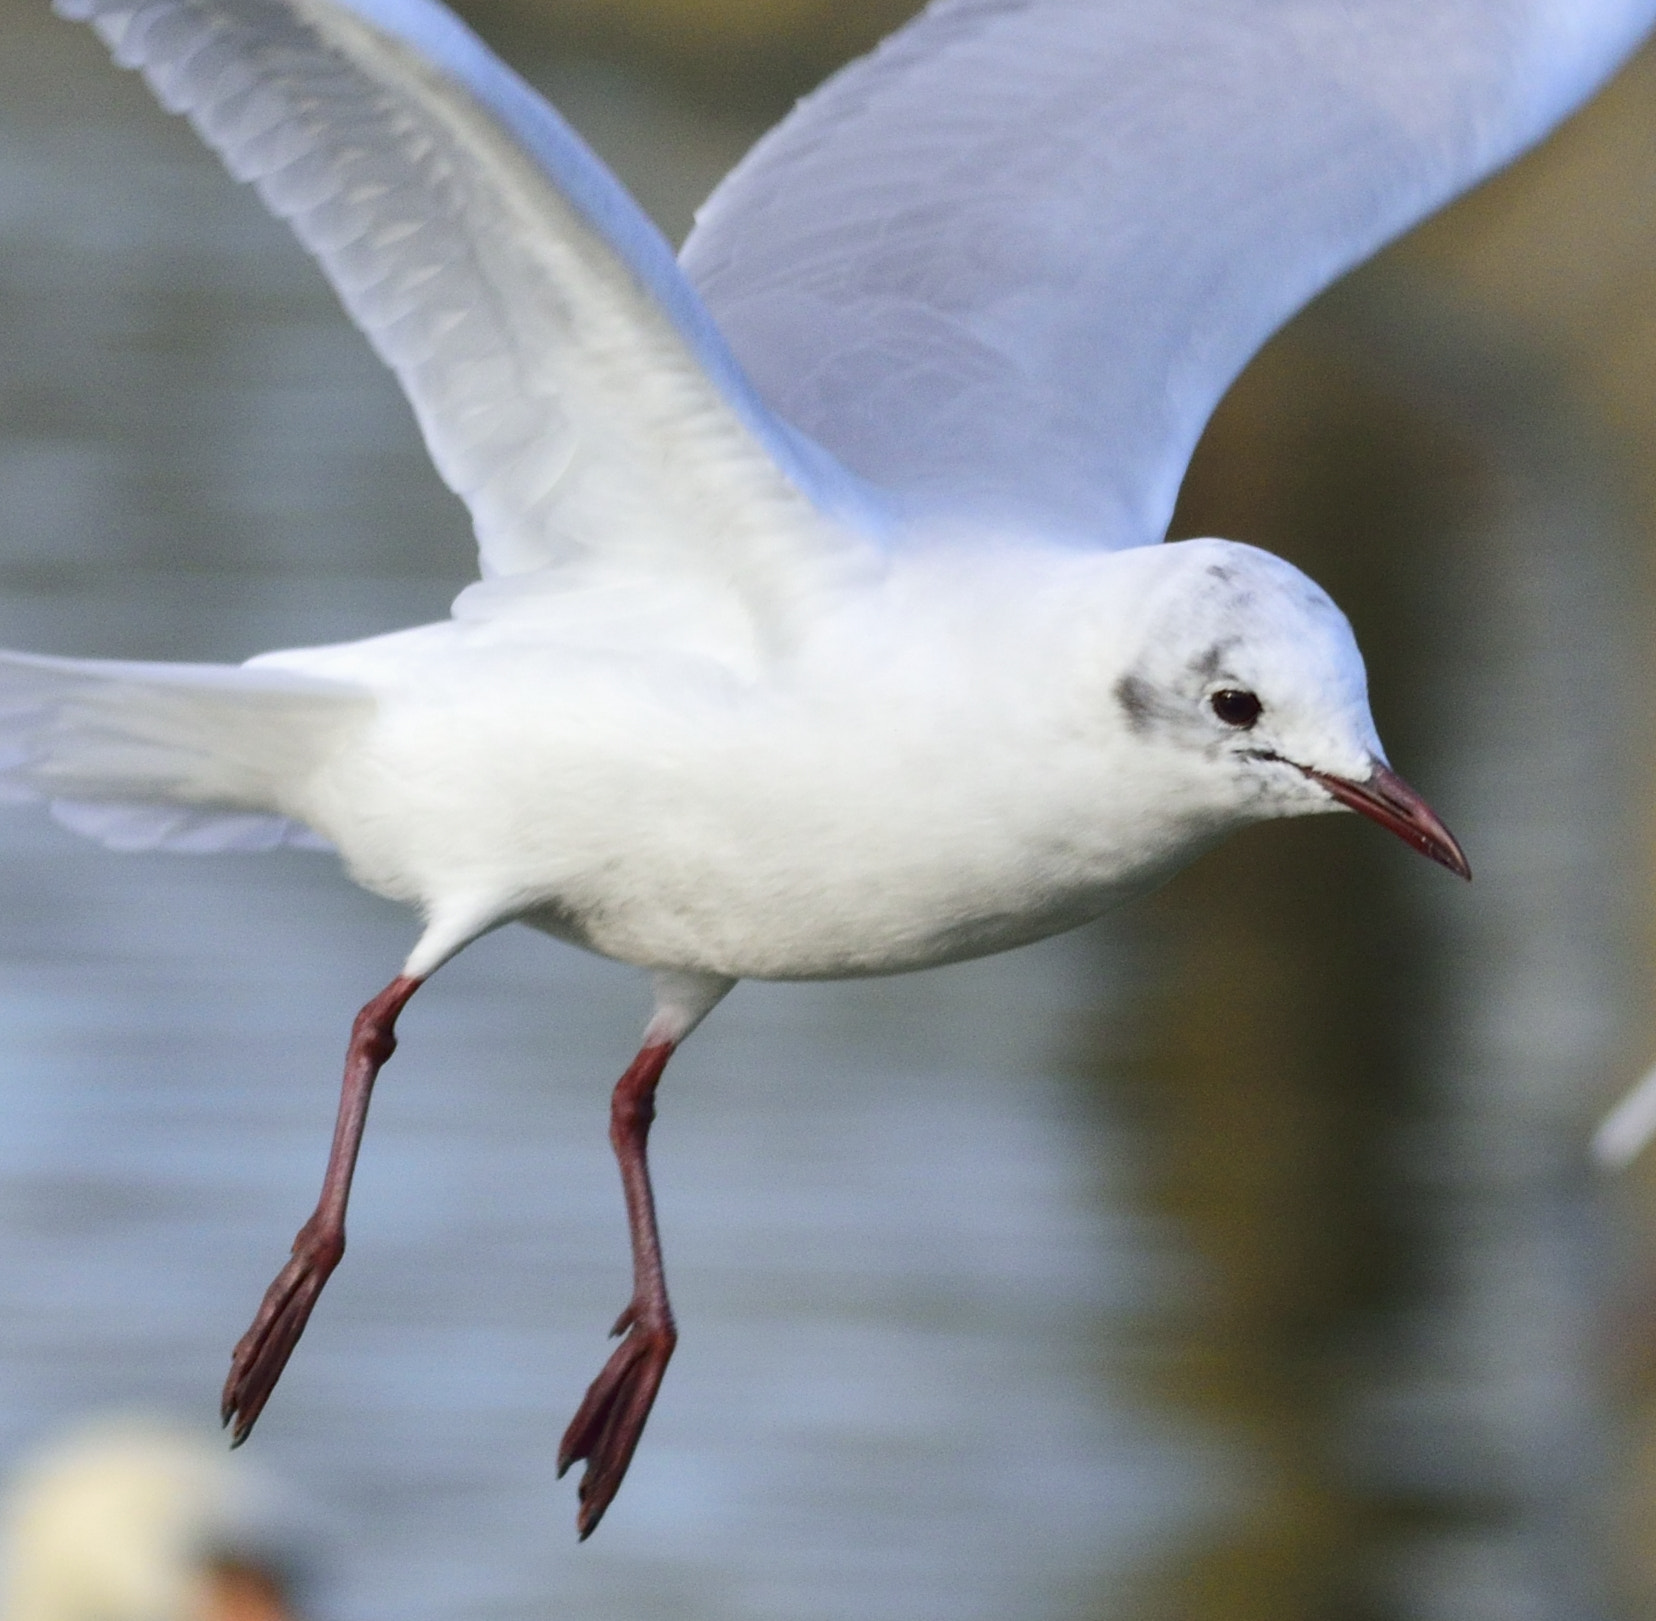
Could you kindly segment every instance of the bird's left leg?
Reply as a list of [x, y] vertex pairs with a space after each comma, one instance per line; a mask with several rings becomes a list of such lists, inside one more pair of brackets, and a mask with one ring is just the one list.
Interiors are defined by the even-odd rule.
[[291, 1257], [268, 1289], [249, 1330], [236, 1345], [221, 1402], [221, 1421], [233, 1426], [232, 1446], [243, 1443], [266, 1403], [306, 1325], [324, 1285], [344, 1253], [347, 1202], [374, 1081], [396, 1045], [394, 1029], [397, 1016], [424, 979], [404, 973], [358, 1011], [348, 1049], [335, 1132], [318, 1205], [293, 1242]]
[[559, 1477], [578, 1460], [587, 1461], [579, 1489], [578, 1535], [582, 1541], [594, 1531], [625, 1476], [676, 1344], [677, 1333], [666, 1286], [647, 1156], [647, 1137], [654, 1118], [655, 1089], [670, 1057], [692, 1028], [732, 986], [733, 980], [676, 973], [656, 976], [656, 1009], [637, 1055], [612, 1094], [610, 1138], [619, 1163], [627, 1210], [634, 1276], [633, 1296], [611, 1331], [622, 1340], [590, 1388], [561, 1442], [558, 1458]]

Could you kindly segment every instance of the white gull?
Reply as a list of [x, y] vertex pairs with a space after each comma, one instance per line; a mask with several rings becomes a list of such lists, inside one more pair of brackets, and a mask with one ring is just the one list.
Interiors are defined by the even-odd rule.
[[397, 977], [358, 1014], [322, 1198], [234, 1356], [223, 1414], [246, 1437], [343, 1251], [346, 1201], [371, 1088], [409, 995], [468, 940], [515, 919], [650, 972], [656, 1008], [612, 1105], [636, 1274], [618, 1345], [563, 1438], [561, 1465], [585, 1459], [579, 1530], [589, 1535], [619, 1488], [675, 1343], [644, 1150], [667, 1057], [737, 980], [892, 973], [1008, 948], [1090, 919], [1250, 822], [1352, 807], [1466, 876], [1454, 838], [1384, 760], [1349, 625], [1321, 589], [1268, 552], [1214, 538], [1160, 546], [1188, 455], [1219, 394], [1272, 329], [1341, 271], [1544, 133], [1609, 74], [1651, 24], [1653, 0], [943, 0], [795, 109], [713, 194], [679, 262], [568, 126], [435, 0], [64, 0], [292, 224], [408, 394], [438, 470], [471, 509], [484, 569], [447, 621], [345, 646], [266, 653], [239, 667], [122, 664], [0, 653], [0, 785], [113, 847], [207, 850], [327, 842], [359, 883], [418, 909], [425, 929]]

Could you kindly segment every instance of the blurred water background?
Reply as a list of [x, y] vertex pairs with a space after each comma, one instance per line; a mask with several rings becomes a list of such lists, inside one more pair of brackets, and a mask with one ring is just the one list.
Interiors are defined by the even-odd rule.
[[[1469, 891], [1352, 817], [1257, 830], [1117, 920], [1006, 958], [883, 983], [739, 989], [674, 1063], [653, 1145], [682, 1345], [626, 1489], [593, 1543], [577, 1548], [552, 1455], [628, 1289], [621, 1198], [605, 1137], [607, 1091], [635, 1042], [646, 996], [632, 973], [512, 929], [476, 944], [415, 999], [374, 1107], [343, 1266], [250, 1447], [311, 1508], [320, 1568], [315, 1620], [1064, 1621], [1163, 1616], [1199, 1621], [1547, 1621], [1656, 1615], [1656, 1172], [1606, 1191], [1584, 1156], [1595, 1114], [1649, 1057], [1649, 562], [1656, 512], [1655, 60], [1645, 59], [1560, 140], [1328, 296], [1261, 355], [1217, 417], [1189, 478], [1174, 533], [1222, 533], [1278, 549], [1323, 580], [1357, 623], [1392, 758], [1461, 833], [1479, 877]], [[436, 618], [473, 568], [464, 514], [431, 473], [403, 402], [296, 246], [86, 31], [0, 0], [0, 644], [109, 657], [224, 659]], [[316, 1193], [349, 1019], [408, 949], [410, 920], [346, 885], [327, 856], [115, 857], [24, 811], [0, 818], [0, 1465], [91, 1409], [210, 1415], [232, 1345]], [[710, 185], [799, 90], [902, 15], [902, 5], [772, 0], [502, 0], [469, 14], [577, 123], [675, 238]]]

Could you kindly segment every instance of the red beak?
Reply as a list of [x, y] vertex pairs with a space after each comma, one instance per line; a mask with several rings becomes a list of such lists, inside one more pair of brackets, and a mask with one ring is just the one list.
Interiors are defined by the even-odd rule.
[[1336, 800], [1389, 830], [1423, 854], [1468, 881], [1472, 871], [1457, 840], [1418, 793], [1385, 765], [1376, 764], [1370, 776], [1361, 783], [1302, 766], [1307, 775], [1326, 789]]

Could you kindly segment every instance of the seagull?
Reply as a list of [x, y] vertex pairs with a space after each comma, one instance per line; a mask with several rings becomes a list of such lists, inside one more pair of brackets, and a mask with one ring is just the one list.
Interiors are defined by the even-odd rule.
[[238, 666], [126, 663], [0, 653], [0, 790], [117, 849], [333, 848], [356, 883], [415, 909], [423, 928], [401, 969], [355, 1018], [322, 1195], [234, 1354], [221, 1409], [238, 1445], [261, 1414], [345, 1245], [346, 1203], [371, 1093], [409, 997], [468, 941], [513, 920], [644, 970], [654, 1008], [611, 1104], [634, 1266], [614, 1349], [561, 1440], [559, 1473], [583, 1461], [577, 1532], [589, 1536], [617, 1494], [676, 1344], [645, 1148], [669, 1057], [736, 982], [892, 974], [1004, 950], [1077, 925], [1154, 885], [1235, 830], [1271, 818], [1356, 810], [1463, 878], [1468, 861], [1443, 822], [1388, 763], [1369, 712], [1364, 665], [1345, 616], [1299, 569], [1247, 543], [1209, 537], [1162, 544], [1189, 453], [1220, 395], [1265, 337], [1334, 277], [1536, 140], [1597, 88], [1652, 26], [1654, 0], [940, 0], [798, 105], [714, 190], [679, 258], [562, 118], [437, 0], [56, 0], [60, 13], [86, 22], [292, 226], [406, 392], [437, 470], [471, 511], [482, 568], [445, 621], [349, 644], [263, 653]]

